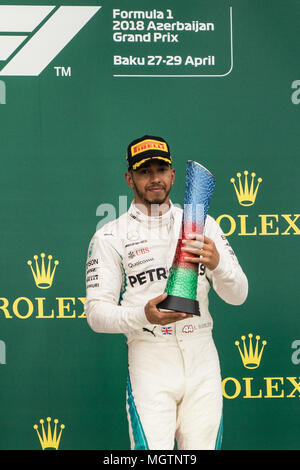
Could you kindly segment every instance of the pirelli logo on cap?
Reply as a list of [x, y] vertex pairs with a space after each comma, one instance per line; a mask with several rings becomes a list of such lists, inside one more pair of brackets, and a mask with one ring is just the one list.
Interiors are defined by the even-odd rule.
[[149, 150], [161, 150], [165, 152], [168, 152], [168, 148], [166, 143], [148, 139], [144, 141], [133, 146], [131, 152], [132, 150], [132, 157], [142, 152]]
[[135, 170], [142, 165], [147, 161], [151, 159], [158, 159], [162, 160], [170, 165], [172, 164], [172, 159], [170, 153], [169, 147], [166, 141], [162, 138], [157, 136], [149, 135], [145, 135], [140, 138], [134, 140], [129, 144], [127, 148], [127, 152], [126, 156], [128, 164], [128, 169], [131, 170], [131, 169]]

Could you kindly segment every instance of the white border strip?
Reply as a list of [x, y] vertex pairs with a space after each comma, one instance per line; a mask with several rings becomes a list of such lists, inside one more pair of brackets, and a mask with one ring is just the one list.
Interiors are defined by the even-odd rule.
[[231, 61], [229, 70], [226, 73], [217, 75], [195, 75], [197, 74], [181, 75], [176, 74], [168, 75], [150, 75], [130, 74], [132, 75], [126, 74], [114, 74], [113, 76], [118, 78], [123, 77], [127, 77], [125, 78], [131, 77], [154, 78], [158, 77], [159, 78], [206, 78], [213, 77], [215, 78], [224, 77], [230, 74], [233, 69], [233, 39], [232, 16], [232, 7], [229, 7], [230, 11], [230, 51], [231, 49], [230, 56], [231, 56], [230, 61]]

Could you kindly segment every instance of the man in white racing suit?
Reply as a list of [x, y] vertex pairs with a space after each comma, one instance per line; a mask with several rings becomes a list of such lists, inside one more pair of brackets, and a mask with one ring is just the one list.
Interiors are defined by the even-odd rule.
[[209, 311], [208, 295], [211, 285], [223, 301], [233, 305], [241, 305], [249, 293], [247, 279], [233, 251], [219, 226], [211, 216], [207, 215], [203, 237], [192, 234], [190, 239], [185, 241], [186, 261], [199, 264], [197, 296], [200, 308], [200, 317], [180, 312], [165, 312], [158, 309], [156, 305], [168, 295], [163, 294], [174, 255], [182, 224], [182, 209], [175, 207], [168, 197], [175, 177], [168, 144], [161, 137], [145, 136], [132, 142], [127, 149], [128, 171], [125, 176], [128, 184], [134, 191], [134, 199], [127, 213], [96, 231], [89, 246], [87, 262], [87, 293], [85, 307], [88, 324], [97, 333], [122, 333], [127, 337], [129, 366], [127, 390], [127, 411], [131, 449], [172, 450], [176, 439], [178, 449], [207, 450], [220, 448], [222, 436], [222, 392], [219, 359], [212, 336], [213, 321]]

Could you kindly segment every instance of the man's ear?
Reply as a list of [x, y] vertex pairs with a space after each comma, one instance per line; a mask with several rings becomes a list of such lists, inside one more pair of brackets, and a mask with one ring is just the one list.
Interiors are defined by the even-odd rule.
[[128, 185], [132, 190], [134, 188], [133, 177], [132, 171], [129, 171], [125, 173], [125, 178]]
[[172, 186], [174, 184], [175, 178], [175, 169], [173, 168], [171, 168], [172, 174]]

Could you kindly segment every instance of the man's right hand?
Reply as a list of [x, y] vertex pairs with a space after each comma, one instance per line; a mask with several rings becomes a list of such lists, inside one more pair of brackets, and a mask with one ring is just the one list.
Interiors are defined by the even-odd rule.
[[181, 320], [188, 318], [193, 317], [193, 315], [180, 312], [168, 311], [162, 312], [157, 308], [157, 304], [163, 301], [167, 297], [168, 293], [163, 293], [163, 294], [149, 301], [148, 302], [145, 307], [145, 313], [148, 320], [151, 324], [165, 325]]

